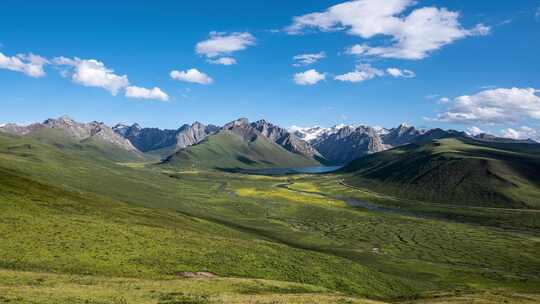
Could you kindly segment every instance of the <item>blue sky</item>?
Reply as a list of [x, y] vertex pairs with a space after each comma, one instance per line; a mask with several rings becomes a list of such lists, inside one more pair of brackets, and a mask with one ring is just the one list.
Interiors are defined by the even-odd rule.
[[[540, 137], [540, 59], [540, 1], [467, 1], [360, 0], [356, 1], [258, 1], [53, 1], [28, 1], [4, 0], [0, 13], [0, 122], [26, 123], [67, 114], [81, 121], [101, 120], [109, 124], [137, 122], [145, 126], [172, 128], [196, 120], [219, 125], [242, 116], [252, 120], [264, 118], [284, 126], [329, 126], [342, 123], [375, 125], [390, 127], [405, 122], [418, 126], [481, 130], [517, 137]], [[300, 55], [311, 60], [300, 62], [292, 58]]]

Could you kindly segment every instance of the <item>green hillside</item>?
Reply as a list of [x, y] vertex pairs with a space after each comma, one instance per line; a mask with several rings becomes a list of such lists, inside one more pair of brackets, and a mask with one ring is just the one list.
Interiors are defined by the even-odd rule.
[[345, 183], [355, 186], [362, 186], [406, 198], [473, 206], [489, 206], [511, 208], [540, 208], [540, 145], [531, 144], [490, 143], [477, 141], [467, 138], [456, 137], [433, 141], [420, 145], [413, 144], [358, 159], [342, 170], [347, 173]]
[[[67, 154], [75, 154], [81, 156], [97, 159], [106, 159], [119, 162], [137, 162], [152, 159], [152, 157], [131, 151], [129, 151], [117, 146], [97, 139], [91, 138], [80, 141], [66, 134], [66, 132], [60, 129], [44, 128], [35, 131], [28, 135], [20, 136], [21, 140], [31, 142], [33, 141], [45, 144], [51, 145], [63, 151]], [[0, 132], [0, 136], [11, 136]]]
[[316, 166], [321, 164], [317, 161], [288, 151], [278, 145], [271, 142], [262, 136], [257, 136], [255, 140], [249, 141], [238, 135], [228, 131], [221, 131], [216, 134], [208, 136], [205, 140], [198, 144], [179, 151], [174, 154], [165, 161], [163, 164], [180, 168], [221, 169], [240, 169], [257, 168], [280, 167], [295, 167]]

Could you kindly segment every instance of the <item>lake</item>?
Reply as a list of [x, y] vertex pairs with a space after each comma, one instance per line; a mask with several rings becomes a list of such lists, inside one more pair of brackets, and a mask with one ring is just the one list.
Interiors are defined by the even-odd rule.
[[236, 172], [240, 173], [262, 175], [279, 175], [302, 174], [314, 174], [327, 173], [335, 171], [343, 167], [344, 166], [317, 166], [313, 167], [309, 167], [287, 168], [277, 168], [255, 169], [238, 169]]

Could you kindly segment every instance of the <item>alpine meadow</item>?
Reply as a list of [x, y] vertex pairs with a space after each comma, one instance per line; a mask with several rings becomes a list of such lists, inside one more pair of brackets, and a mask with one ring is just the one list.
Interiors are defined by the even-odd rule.
[[0, 303], [49, 304], [272, 304], [352, 303], [453, 304], [540, 303], [540, 60], [540, 2], [532, 0], [490, 4], [466, 1], [361, 0], [283, 1], [94, 1], [90, 2], [6, 0], [0, 12], [0, 258]]

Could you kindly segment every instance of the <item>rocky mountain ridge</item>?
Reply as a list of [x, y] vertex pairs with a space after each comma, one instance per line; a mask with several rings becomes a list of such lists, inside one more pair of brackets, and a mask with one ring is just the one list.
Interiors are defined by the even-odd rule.
[[137, 153], [141, 153], [137, 149], [130, 141], [116, 133], [113, 129], [101, 122], [94, 121], [89, 123], [80, 123], [67, 116], [63, 116], [56, 119], [48, 119], [41, 123], [36, 123], [26, 126], [20, 126], [16, 124], [7, 124], [1, 127], [0, 126], [0, 131], [11, 134], [23, 136], [34, 134], [41, 130], [50, 129], [62, 130], [67, 136], [79, 141], [86, 141], [93, 139], [106, 143], [111, 144], [124, 150]]
[[213, 125], [205, 125], [199, 122], [194, 122], [192, 125], [186, 124], [175, 130], [154, 128], [143, 128], [137, 123], [130, 126], [122, 124], [118, 124], [112, 129], [118, 134], [129, 140], [136, 147], [141, 151], [146, 153], [158, 150], [164, 150], [164, 154], [170, 153], [198, 143], [211, 134], [220, 129]]
[[70, 136], [80, 141], [91, 139], [96, 139], [119, 147], [128, 151], [148, 153], [156, 152], [163, 157], [167, 157], [175, 152], [200, 143], [209, 136], [221, 131], [230, 132], [240, 136], [247, 142], [251, 142], [260, 136], [290, 152], [326, 163], [337, 164], [345, 164], [361, 156], [375, 153], [412, 143], [420, 143], [452, 136], [460, 136], [473, 138], [482, 141], [502, 143], [536, 143], [532, 140], [518, 140], [498, 137], [487, 134], [481, 134], [474, 136], [458, 131], [437, 129], [423, 130], [404, 124], [391, 129], [361, 125], [356, 126], [348, 125], [339, 125], [329, 128], [316, 127], [308, 128], [293, 127], [286, 129], [263, 119], [251, 123], [245, 117], [229, 122], [221, 127], [203, 124], [197, 121], [191, 124], [185, 124], [175, 130], [154, 128], [144, 128], [137, 124], [129, 125], [119, 124], [111, 128], [100, 122], [79, 123], [68, 117], [64, 116], [56, 119], [48, 119], [41, 123], [37, 123], [26, 126], [21, 126], [14, 124], [5, 124], [0, 126], [0, 131], [23, 136], [33, 134], [42, 129], [60, 129]]

